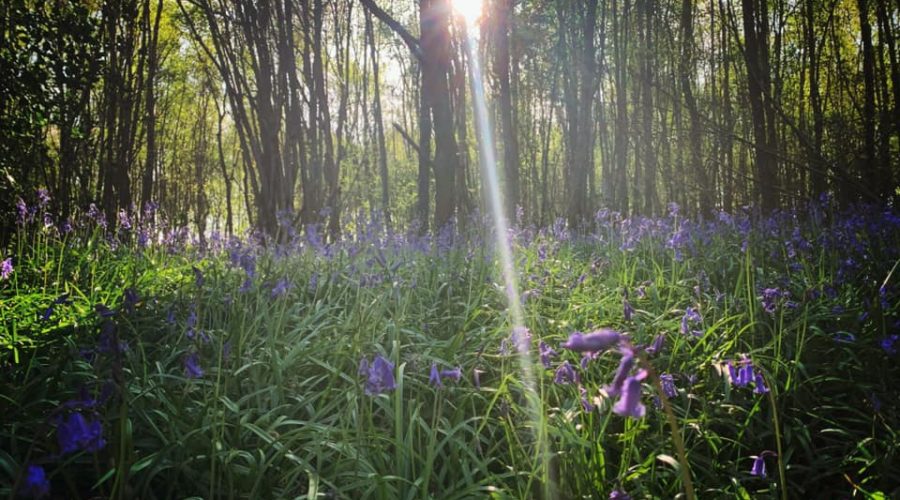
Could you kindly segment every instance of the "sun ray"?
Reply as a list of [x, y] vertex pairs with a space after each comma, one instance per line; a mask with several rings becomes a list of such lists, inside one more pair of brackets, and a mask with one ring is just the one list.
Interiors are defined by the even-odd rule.
[[475, 26], [483, 15], [484, 6], [483, 0], [451, 0], [453, 10], [465, 20], [467, 26]]

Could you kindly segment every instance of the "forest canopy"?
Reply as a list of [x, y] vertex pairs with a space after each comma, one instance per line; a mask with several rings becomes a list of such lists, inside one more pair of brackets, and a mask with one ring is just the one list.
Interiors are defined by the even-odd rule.
[[[14, 228], [15, 204], [42, 188], [52, 193], [51, 212], [62, 221], [94, 204], [112, 220], [119, 214], [156, 206], [177, 226], [191, 226], [200, 236], [213, 230], [231, 233], [255, 227], [273, 234], [280, 220], [322, 228], [333, 239], [360, 214], [382, 218], [386, 225], [438, 227], [484, 209], [468, 76], [471, 62], [464, 48], [467, 26], [448, 0], [149, 0], [63, 1], [9, 0], [0, 5], [0, 205], [4, 234]], [[702, 216], [752, 205], [766, 211], [800, 206], [825, 194], [845, 204], [894, 200], [900, 166], [900, 65], [895, 34], [900, 30], [900, 2], [885, 0], [586, 0], [486, 0], [474, 33], [483, 67], [507, 210], [524, 223], [547, 225], [562, 216], [575, 228], [603, 207], [626, 214], [658, 215], [673, 201], [687, 214]]]

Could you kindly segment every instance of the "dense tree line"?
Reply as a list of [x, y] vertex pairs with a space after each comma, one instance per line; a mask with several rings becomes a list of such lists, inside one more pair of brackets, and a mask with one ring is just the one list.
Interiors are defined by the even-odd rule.
[[[64, 218], [93, 202], [113, 220], [121, 210], [136, 211], [159, 203], [173, 224], [192, 225], [200, 233], [256, 227], [273, 234], [285, 223], [318, 227], [335, 238], [359, 213], [376, 214], [389, 226], [416, 221], [422, 229], [464, 219], [481, 205], [475, 135], [467, 83], [466, 26], [447, 0], [146, 0], [67, 1], [10, 0], [0, 3], [0, 206], [4, 231], [14, 227], [15, 203], [41, 187], [52, 192], [53, 212]], [[900, 2], [889, 0], [519, 0], [487, 0], [478, 29], [479, 55], [485, 63], [509, 213], [520, 209], [524, 221], [546, 224], [561, 216], [576, 227], [601, 208], [652, 216], [674, 201], [690, 213], [703, 214], [754, 204], [765, 210], [795, 206], [826, 193], [844, 202], [895, 200], [900, 176], [900, 65], [895, 34], [900, 30]]]

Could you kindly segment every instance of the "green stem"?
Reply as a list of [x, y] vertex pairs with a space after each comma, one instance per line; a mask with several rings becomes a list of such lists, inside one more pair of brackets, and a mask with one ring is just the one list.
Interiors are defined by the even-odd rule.
[[663, 407], [670, 430], [673, 442], [675, 446], [678, 460], [680, 464], [680, 471], [684, 487], [687, 500], [695, 500], [695, 495], [689, 465], [687, 460], [684, 442], [673, 411], [662, 388], [661, 382], [655, 371], [650, 364], [644, 352], [635, 350], [643, 368], [647, 370], [649, 378], [653, 383]]
[[782, 500], [787, 500], [786, 482], [785, 475], [785, 467], [783, 459], [782, 441], [779, 418], [774, 395], [775, 390], [773, 386], [766, 381], [771, 390], [768, 393], [769, 398], [772, 408], [773, 422], [776, 441], [777, 457], [781, 496]]

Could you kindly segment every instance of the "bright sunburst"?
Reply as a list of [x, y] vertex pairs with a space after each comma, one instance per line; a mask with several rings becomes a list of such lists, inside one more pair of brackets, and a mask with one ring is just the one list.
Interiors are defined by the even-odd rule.
[[474, 26], [483, 14], [483, 0], [451, 0], [454, 11], [459, 15], [465, 19], [467, 26]]

